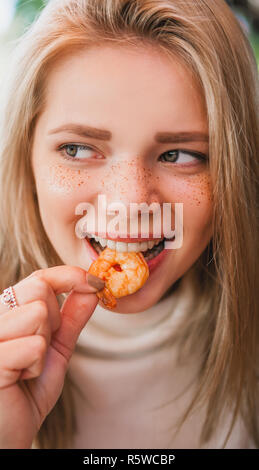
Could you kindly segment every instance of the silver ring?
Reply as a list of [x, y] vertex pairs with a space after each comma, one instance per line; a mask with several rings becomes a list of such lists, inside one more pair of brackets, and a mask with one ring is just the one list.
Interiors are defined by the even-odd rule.
[[1, 302], [9, 308], [13, 308], [17, 307], [17, 304], [14, 290], [15, 289], [11, 286], [4, 290], [1, 296]]

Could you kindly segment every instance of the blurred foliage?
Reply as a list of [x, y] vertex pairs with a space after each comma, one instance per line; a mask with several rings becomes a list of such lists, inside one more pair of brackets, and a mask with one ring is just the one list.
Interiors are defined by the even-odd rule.
[[16, 15], [21, 16], [22, 16], [26, 25], [32, 23], [35, 18], [42, 8], [46, 5], [47, 1], [48, 0], [17, 0], [16, 7]]
[[259, 34], [253, 31], [250, 35], [250, 41], [255, 52], [256, 57], [257, 59], [258, 67], [259, 69]]

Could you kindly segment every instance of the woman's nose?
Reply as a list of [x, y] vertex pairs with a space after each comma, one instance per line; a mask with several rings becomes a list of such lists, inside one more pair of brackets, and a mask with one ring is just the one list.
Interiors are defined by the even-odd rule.
[[[160, 226], [162, 201], [157, 181], [151, 169], [137, 161], [131, 161], [126, 162], [124, 161], [118, 163], [117, 165], [113, 165], [112, 172], [109, 177], [104, 178], [102, 188], [106, 201], [108, 213], [111, 216], [116, 213], [119, 218], [127, 219], [127, 227], [139, 227], [139, 219], [145, 214], [143, 223], [149, 233], [148, 225], [150, 226], [151, 221], [158, 219], [159, 228]], [[111, 212], [108, 211], [110, 207]]]
[[106, 195], [108, 202], [121, 202], [127, 206], [131, 203], [149, 203], [153, 202], [154, 194], [158, 192], [158, 188], [154, 186], [154, 179], [151, 168], [147, 167], [143, 163], [139, 163], [137, 159], [133, 159], [128, 161], [123, 160], [112, 166], [109, 177], [104, 178], [103, 191]]

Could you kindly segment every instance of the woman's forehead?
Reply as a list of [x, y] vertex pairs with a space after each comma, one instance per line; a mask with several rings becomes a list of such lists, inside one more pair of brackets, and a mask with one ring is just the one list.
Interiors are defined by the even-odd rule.
[[[120, 119], [139, 121], [152, 119], [152, 122], [159, 121], [173, 125], [183, 120], [186, 127], [195, 122], [205, 124], [206, 118], [203, 97], [191, 72], [177, 59], [169, 59], [164, 55], [150, 48], [137, 50], [128, 48], [104, 47], [99, 47], [78, 52], [62, 59], [50, 71], [47, 78], [46, 89], [46, 111], [55, 122], [57, 117], [65, 116], [76, 121], [91, 116], [93, 121], [101, 116], [103, 122], [108, 119], [107, 124]], [[60, 123], [53, 122], [53, 126]]]

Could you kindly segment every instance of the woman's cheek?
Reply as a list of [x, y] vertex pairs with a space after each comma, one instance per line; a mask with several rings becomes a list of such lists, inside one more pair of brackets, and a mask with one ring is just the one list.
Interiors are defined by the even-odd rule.
[[169, 182], [167, 181], [166, 186], [170, 192], [172, 203], [183, 203], [183, 219], [184, 233], [187, 234], [190, 230], [192, 233], [195, 228], [200, 234], [207, 233], [211, 226], [212, 210], [213, 205], [212, 194], [211, 179], [208, 171], [205, 171], [198, 174], [185, 176], [182, 175], [172, 176]]
[[39, 205], [42, 218], [46, 223], [50, 223], [53, 219], [60, 220], [61, 217], [64, 222], [70, 222], [75, 221], [76, 215], [76, 208], [78, 204], [87, 201], [87, 194], [91, 194], [91, 189], [88, 182], [90, 178], [88, 173], [83, 170], [69, 168], [59, 164], [51, 166], [43, 167], [39, 168], [35, 167], [35, 176]]
[[81, 194], [82, 190], [89, 190], [89, 183], [90, 177], [89, 172], [85, 170], [69, 168], [59, 164], [52, 166], [47, 168], [41, 173], [40, 178], [47, 192], [51, 194], [61, 195], [70, 198], [72, 194], [77, 197]]

